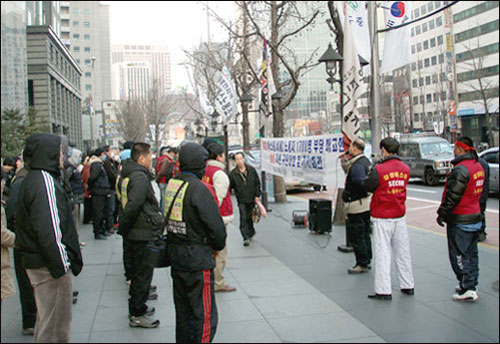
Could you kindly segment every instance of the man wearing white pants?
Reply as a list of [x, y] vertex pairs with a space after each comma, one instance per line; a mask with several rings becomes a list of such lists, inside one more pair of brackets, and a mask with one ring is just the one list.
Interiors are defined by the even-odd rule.
[[402, 293], [409, 295], [414, 295], [414, 283], [411, 260], [410, 247], [405, 215], [406, 189], [410, 174], [409, 167], [401, 161], [397, 156], [399, 144], [395, 138], [385, 138], [379, 143], [383, 160], [372, 168], [364, 184], [365, 189], [369, 192], [373, 192], [370, 209], [373, 225], [373, 238], [375, 281], [375, 294], [368, 295], [369, 298], [381, 300], [392, 300], [391, 276], [391, 259], [393, 251], [395, 256], [399, 283]]

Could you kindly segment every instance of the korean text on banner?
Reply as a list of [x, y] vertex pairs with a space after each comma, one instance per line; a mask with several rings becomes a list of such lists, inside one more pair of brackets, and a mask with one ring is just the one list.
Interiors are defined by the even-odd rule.
[[[411, 25], [403, 26], [405, 27], [387, 31], [385, 35], [385, 39], [383, 56], [381, 70], [382, 73], [388, 73], [397, 68], [399, 68], [411, 63]], [[411, 8], [410, 1], [385, 1], [385, 28], [389, 28], [401, 25], [411, 20]]]
[[344, 26], [344, 44], [343, 49], [344, 53], [343, 66], [343, 117], [341, 120], [343, 137], [346, 151], [352, 142], [359, 137], [360, 129], [360, 122], [357, 107], [357, 101], [364, 92], [364, 84], [362, 81], [362, 72], [356, 47], [352, 35], [351, 29], [348, 23], [348, 18], [346, 15]]
[[274, 175], [321, 185], [336, 185], [339, 177], [342, 183], [344, 180], [344, 173], [342, 169], [338, 158], [344, 151], [343, 135], [339, 134], [332, 134], [330, 135], [323, 135], [306, 137], [262, 139], [261, 144], [261, 148], [262, 170]]
[[369, 31], [368, 20], [368, 15], [366, 5], [366, 1], [345, 1], [341, 2], [335, 2], [336, 6], [342, 6], [342, 8], [337, 8], [340, 20], [343, 26], [345, 26], [345, 20], [344, 9], [347, 15], [358, 54], [367, 61], [371, 61], [371, 48]]
[[229, 71], [227, 67], [223, 67], [222, 71], [217, 73], [218, 77], [218, 90], [217, 95], [215, 101], [215, 107], [222, 117], [223, 123], [226, 124], [231, 120], [236, 113], [236, 92], [235, 87], [230, 75]]

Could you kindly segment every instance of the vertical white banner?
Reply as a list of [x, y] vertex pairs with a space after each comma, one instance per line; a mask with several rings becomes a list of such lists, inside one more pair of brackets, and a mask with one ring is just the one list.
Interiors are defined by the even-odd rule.
[[362, 79], [362, 74], [357, 51], [352, 34], [350, 26], [348, 23], [348, 18], [346, 15], [344, 24], [343, 69], [343, 117], [341, 120], [343, 137], [346, 151], [352, 142], [359, 137], [360, 129], [359, 114], [357, 108], [357, 101], [363, 93], [365, 88]]
[[200, 105], [202, 111], [204, 115], [205, 116], [210, 117], [214, 111], [214, 109], [203, 90], [202, 90], [200, 86], [198, 86], [198, 93]]
[[342, 8], [338, 8], [339, 17], [342, 24], [344, 27], [345, 19], [344, 9], [347, 13], [347, 18], [350, 25], [358, 54], [364, 58], [368, 63], [371, 59], [371, 49], [368, 18], [368, 14], [366, 6], [366, 1], [346, 1], [344, 2], [338, 2]]
[[218, 77], [218, 86], [219, 84], [217, 95], [215, 101], [215, 107], [219, 113], [222, 117], [223, 124], [227, 124], [231, 120], [236, 113], [236, 90], [228, 69], [224, 65], [223, 70], [217, 73]]
[[[411, 25], [407, 25], [401, 28], [388, 31], [385, 34], [384, 48], [381, 69], [381, 73], [388, 73], [397, 68], [399, 68], [411, 63]], [[410, 21], [412, 16], [410, 1], [385, 1], [385, 28], [389, 28], [403, 24]]]

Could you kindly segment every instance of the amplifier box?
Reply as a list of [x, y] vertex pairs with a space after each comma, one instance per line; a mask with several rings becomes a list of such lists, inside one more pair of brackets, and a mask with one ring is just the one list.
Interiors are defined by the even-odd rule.
[[328, 199], [317, 198], [319, 199], [309, 199], [309, 212], [310, 216], [309, 221], [309, 229], [314, 232], [320, 233], [331, 232], [332, 230], [332, 201]]

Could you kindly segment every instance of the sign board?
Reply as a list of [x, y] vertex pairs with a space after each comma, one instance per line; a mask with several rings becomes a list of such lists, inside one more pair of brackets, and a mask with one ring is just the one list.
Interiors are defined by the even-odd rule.
[[262, 170], [274, 175], [300, 180], [316, 184], [333, 186], [338, 184], [338, 177], [343, 184], [345, 176], [340, 164], [339, 155], [344, 154], [344, 140], [342, 134], [332, 134], [330, 135], [325, 135], [290, 138], [280, 138], [262, 139], [261, 144], [261, 148]]

